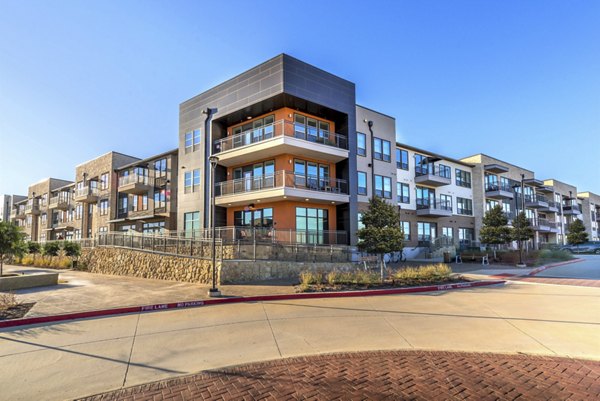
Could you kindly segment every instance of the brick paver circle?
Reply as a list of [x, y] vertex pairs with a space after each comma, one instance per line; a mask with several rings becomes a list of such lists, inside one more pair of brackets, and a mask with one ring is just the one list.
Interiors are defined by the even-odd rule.
[[325, 355], [285, 359], [203, 372], [198, 374], [156, 382], [89, 397], [84, 400], [104, 401], [109, 400], [248, 400], [265, 399], [288, 400], [368, 400], [391, 399], [432, 400], [512, 400], [516, 399], [597, 400], [600, 393], [600, 362], [565, 358], [518, 355], [407, 351], [382, 351], [376, 352]]

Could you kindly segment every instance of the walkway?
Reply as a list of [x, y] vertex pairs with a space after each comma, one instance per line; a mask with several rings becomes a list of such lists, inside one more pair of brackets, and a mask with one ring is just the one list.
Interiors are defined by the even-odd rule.
[[187, 377], [162, 381], [87, 398], [86, 401], [126, 401], [194, 400], [299, 399], [327, 400], [370, 399], [436, 399], [511, 400], [518, 399], [593, 400], [600, 394], [600, 362], [534, 356], [410, 351], [390, 351], [306, 357], [246, 365], [236, 368], [215, 370]]
[[328, 353], [383, 350], [411, 350], [485, 352], [555, 356], [600, 360], [600, 292], [598, 288], [513, 283], [505, 286], [408, 295], [247, 303], [147, 313], [0, 330], [0, 386], [3, 398], [9, 400], [64, 400], [204, 371], [248, 363]]

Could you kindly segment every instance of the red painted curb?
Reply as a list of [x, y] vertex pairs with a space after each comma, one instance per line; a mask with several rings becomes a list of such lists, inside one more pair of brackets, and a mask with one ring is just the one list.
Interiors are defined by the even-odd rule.
[[183, 302], [137, 306], [55, 315], [17, 319], [5, 321], [0, 321], [0, 328], [4, 328], [44, 323], [56, 322], [86, 318], [107, 316], [131, 313], [205, 306], [209, 305], [228, 304], [248, 302], [304, 299], [327, 298], [334, 298], [391, 295], [400, 294], [450, 290], [504, 284], [506, 280], [497, 280], [493, 281], [484, 281], [464, 282], [449, 284], [402, 288], [356, 291], [307, 293], [276, 295], [252, 296], [246, 297], [220, 298]]
[[563, 262], [558, 262], [553, 264], [542, 266], [533, 270], [527, 275], [532, 276], [533, 276], [547, 269], [560, 266], [571, 264], [583, 261], [585, 259], [576, 258], [578, 259], [575, 259]]

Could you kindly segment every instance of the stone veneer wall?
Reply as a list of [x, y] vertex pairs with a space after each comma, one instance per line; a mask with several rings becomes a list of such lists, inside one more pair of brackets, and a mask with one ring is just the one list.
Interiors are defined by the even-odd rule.
[[[207, 260], [187, 257], [181, 257], [128, 249], [112, 247], [97, 247], [82, 250], [81, 262], [85, 263], [89, 271], [94, 273], [138, 277], [143, 278], [211, 284], [212, 278], [211, 261]], [[220, 262], [217, 260], [217, 282], [219, 282], [220, 270]]]
[[299, 274], [303, 271], [320, 271], [326, 273], [333, 270], [340, 270], [344, 271], [354, 269], [357, 265], [349, 262], [345, 263], [315, 262], [317, 263], [307, 262], [269, 261], [260, 260], [255, 262], [249, 261], [224, 260], [221, 275], [222, 283], [226, 284], [231, 283], [241, 283], [264, 280], [285, 279], [299, 279]]

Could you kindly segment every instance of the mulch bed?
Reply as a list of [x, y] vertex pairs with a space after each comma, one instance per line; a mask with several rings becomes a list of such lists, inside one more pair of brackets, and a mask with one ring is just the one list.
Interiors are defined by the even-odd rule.
[[24, 317], [35, 304], [35, 303], [23, 303], [5, 310], [0, 310], [0, 321], [5, 320], [18, 319]]
[[295, 286], [295, 291], [298, 293], [315, 292], [331, 292], [348, 291], [371, 290], [383, 289], [400, 288], [415, 287], [447, 284], [461, 282], [468, 282], [469, 280], [461, 276], [457, 277], [452, 277], [446, 280], [430, 281], [426, 281], [409, 283], [398, 281], [390, 280], [383, 283], [365, 285], [363, 284], [341, 284], [337, 285], [321, 284], [312, 284], [307, 287], [309, 288], [304, 288], [300, 285]]

